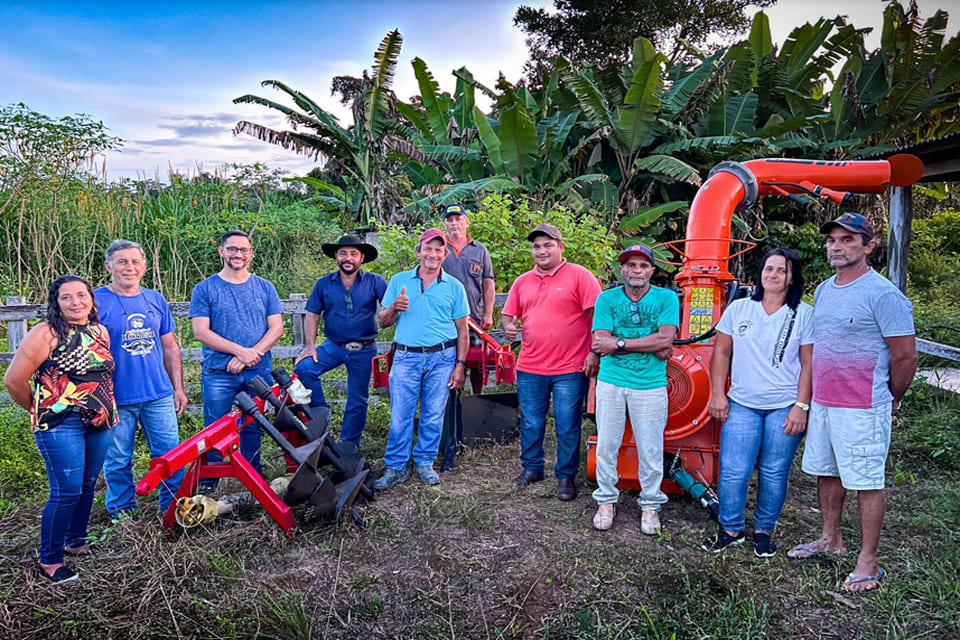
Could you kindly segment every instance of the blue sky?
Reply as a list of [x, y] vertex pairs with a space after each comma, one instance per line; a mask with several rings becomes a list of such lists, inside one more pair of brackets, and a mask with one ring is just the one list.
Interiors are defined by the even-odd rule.
[[[83, 112], [99, 119], [126, 142], [122, 151], [107, 158], [110, 177], [163, 174], [171, 167], [182, 172], [213, 169], [223, 162], [262, 162], [296, 172], [307, 170], [314, 163], [247, 136], [234, 137], [230, 131], [239, 118], [282, 127], [266, 108], [232, 104], [232, 99], [246, 93], [275, 97], [258, 85], [263, 79], [277, 79], [301, 90], [337, 114], [347, 113], [329, 93], [330, 79], [336, 75], [358, 75], [371, 65], [373, 52], [389, 29], [400, 28], [404, 43], [394, 87], [401, 100], [418, 91], [409, 61], [418, 56], [425, 60], [444, 90], [453, 90], [452, 70], [465, 65], [482, 83], [493, 84], [501, 71], [512, 81], [519, 80], [526, 55], [522, 33], [511, 24], [518, 1], [493, 0], [305, 2], [167, 2], [163, 3], [23, 2], [4, 0], [0, 7], [0, 105], [19, 101], [52, 117]], [[878, 0], [782, 0], [768, 11], [775, 40], [781, 42], [792, 27], [822, 15], [847, 14], [856, 26], [879, 26], [884, 4]], [[951, 10], [950, 34], [960, 25], [960, 0], [920, 0], [921, 16], [928, 17], [938, 8]], [[549, 2], [525, 2], [546, 7]]]

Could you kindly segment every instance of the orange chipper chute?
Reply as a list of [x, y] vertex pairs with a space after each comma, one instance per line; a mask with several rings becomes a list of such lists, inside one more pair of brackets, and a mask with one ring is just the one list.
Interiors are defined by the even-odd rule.
[[[787, 159], [761, 159], [741, 163], [729, 161], [716, 165], [691, 204], [685, 240], [663, 243], [682, 257], [682, 263], [671, 263], [682, 268], [675, 278], [683, 293], [682, 317], [673, 355], [667, 366], [669, 414], [664, 434], [666, 455], [672, 459], [677, 455], [685, 468], [704, 485], [716, 486], [721, 426], [707, 413], [710, 390], [709, 374], [714, 326], [725, 308], [736, 296], [738, 284], [729, 271], [729, 260], [755, 247], [753, 243], [731, 239], [731, 223], [734, 212], [750, 208], [761, 196], [805, 193], [817, 199], [846, 205], [851, 193], [881, 193], [891, 186], [910, 186], [923, 176], [923, 164], [914, 155], [902, 154], [878, 161], [822, 161]], [[618, 460], [619, 489], [639, 489], [636, 448], [629, 418]], [[588, 439], [587, 469], [590, 479], [596, 478], [596, 436]], [[666, 477], [662, 488], [669, 493], [682, 493], [681, 487]], [[731, 245], [737, 245], [737, 251], [731, 254]]]

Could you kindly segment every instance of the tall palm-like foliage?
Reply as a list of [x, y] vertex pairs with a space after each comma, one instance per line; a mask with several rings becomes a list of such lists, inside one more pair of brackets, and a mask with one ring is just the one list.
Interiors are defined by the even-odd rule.
[[[412, 64], [421, 89], [420, 105], [399, 103], [397, 108], [416, 131], [421, 157], [408, 153], [415, 162], [407, 163], [405, 170], [420, 190], [422, 197], [407, 206], [410, 211], [448, 202], [478, 200], [489, 192], [520, 192], [544, 202], [563, 201], [580, 211], [590, 204], [603, 204], [605, 191], [601, 186], [608, 177], [598, 172], [583, 174], [572, 170], [571, 162], [582, 150], [580, 129], [576, 127], [582, 116], [571, 99], [566, 110], [559, 109], [552, 93], [559, 90], [555, 83], [539, 102], [524, 86], [514, 86], [501, 76], [494, 90], [477, 82], [466, 68], [456, 70], [457, 84], [454, 96], [439, 92], [438, 85], [422, 61], [416, 58]], [[475, 92], [478, 88], [495, 103], [490, 113], [485, 115], [476, 105]]]
[[[655, 51], [651, 41], [639, 37], [634, 44], [632, 59], [618, 71], [600, 73], [590, 69], [575, 69], [568, 61], [558, 61], [565, 83], [572, 90], [593, 132], [586, 138], [594, 144], [587, 165], [602, 168], [617, 183], [619, 207], [623, 211], [633, 215], [641, 205], [649, 205], [655, 183], [678, 182], [699, 186], [700, 178], [696, 168], [674, 156], [654, 152], [655, 148], [675, 133], [678, 117], [697, 94], [699, 75], [695, 73], [673, 83], [669, 90], [666, 85], [668, 63], [666, 57]], [[712, 59], [702, 65], [708, 70]], [[636, 184], [637, 178], [645, 184]]]
[[906, 12], [900, 3], [892, 3], [885, 9], [880, 48], [872, 52], [857, 51], [847, 59], [830, 94], [830, 119], [816, 131], [818, 138], [832, 141], [835, 156], [864, 155], [960, 131], [960, 35], [956, 34], [945, 42], [948, 15], [940, 9], [926, 21], [921, 21], [915, 2], [911, 2]]
[[397, 131], [402, 133], [403, 127], [399, 127], [395, 108], [396, 100], [391, 88], [397, 61], [402, 45], [402, 36], [398, 30], [392, 30], [383, 40], [374, 55], [373, 73], [364, 72], [360, 79], [343, 76], [334, 79], [334, 88], [351, 107], [354, 123], [347, 127], [305, 94], [277, 80], [266, 80], [260, 84], [280, 91], [292, 99], [293, 107], [251, 94], [238, 97], [233, 102], [258, 104], [283, 113], [290, 126], [290, 130], [278, 130], [245, 120], [238, 123], [234, 130], [235, 134], [244, 133], [303, 155], [337, 165], [349, 179], [348, 184], [355, 190], [354, 195], [344, 194], [340, 199], [336, 189], [326, 189], [332, 196], [322, 196], [323, 201], [342, 207], [355, 217], [360, 226], [368, 226], [373, 220], [388, 221], [395, 220], [401, 208], [401, 195], [390, 177], [391, 149], [403, 139], [392, 134]]

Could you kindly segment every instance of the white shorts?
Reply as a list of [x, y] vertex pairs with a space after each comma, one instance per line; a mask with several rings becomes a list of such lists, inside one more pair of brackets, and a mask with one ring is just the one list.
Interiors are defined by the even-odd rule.
[[826, 406], [813, 402], [809, 414], [802, 468], [805, 473], [817, 476], [839, 476], [844, 488], [852, 490], [875, 490], [884, 488], [886, 460], [889, 448], [892, 418], [892, 402], [887, 402], [871, 409], [857, 409]]

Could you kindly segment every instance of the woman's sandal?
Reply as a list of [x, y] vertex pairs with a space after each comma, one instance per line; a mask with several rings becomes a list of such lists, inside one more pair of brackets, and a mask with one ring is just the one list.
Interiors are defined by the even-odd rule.
[[64, 547], [64, 554], [68, 556], [75, 557], [94, 555], [99, 552], [99, 547], [94, 544], [86, 544], [79, 547]]

